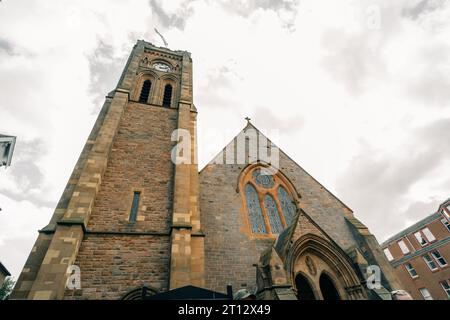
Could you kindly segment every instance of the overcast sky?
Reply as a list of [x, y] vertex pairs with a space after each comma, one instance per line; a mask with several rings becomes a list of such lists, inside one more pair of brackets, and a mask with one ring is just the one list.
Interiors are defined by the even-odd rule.
[[198, 111], [200, 170], [245, 124], [244, 116], [250, 116], [254, 125], [263, 130], [279, 130], [273, 141], [306, 170], [351, 208], [381, 241], [436, 210], [438, 205], [450, 196], [450, 1], [414, 0], [335, 1], [301, 0], [225, 1], [221, 0], [151, 1], [100, 0], [92, 1], [56, 1], [2, 0], [0, 4], [0, 133], [18, 136], [11, 168], [0, 170], [0, 259], [17, 279], [37, 236], [37, 230], [46, 225], [63, 190], [107, 93], [115, 87], [126, 60], [137, 39], [144, 39], [158, 46], [163, 43], [153, 29], [158, 28], [169, 44], [169, 48], [191, 51], [194, 63], [194, 101]]

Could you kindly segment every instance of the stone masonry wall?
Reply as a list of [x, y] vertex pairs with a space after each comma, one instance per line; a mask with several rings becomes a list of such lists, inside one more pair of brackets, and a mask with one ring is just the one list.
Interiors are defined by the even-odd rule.
[[[173, 196], [173, 182], [174, 166], [170, 158], [172, 146], [171, 137], [172, 131], [176, 129], [177, 123], [177, 110], [135, 103], [129, 103], [122, 118], [117, 136], [114, 141], [107, 169], [100, 188], [88, 226], [89, 230], [105, 231], [148, 232], [156, 231], [169, 233]], [[137, 222], [128, 222], [134, 191], [141, 191]]]
[[139, 286], [148, 285], [159, 290], [167, 290], [168, 283], [169, 257], [168, 253], [170, 245], [168, 236], [132, 235], [86, 235], [79, 251], [76, 263], [81, 268], [81, 290], [66, 290], [65, 299], [119, 299], [127, 292]]

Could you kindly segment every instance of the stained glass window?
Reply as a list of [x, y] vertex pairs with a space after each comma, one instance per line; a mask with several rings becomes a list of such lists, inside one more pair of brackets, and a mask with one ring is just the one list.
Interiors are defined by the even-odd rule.
[[273, 234], [279, 234], [283, 229], [283, 228], [279, 214], [275, 201], [271, 195], [267, 194], [266, 195], [264, 199], [264, 204], [267, 214], [269, 218], [270, 227]]
[[280, 203], [286, 222], [287, 225], [289, 226], [292, 222], [295, 216], [296, 212], [296, 207], [292, 199], [285, 189], [284, 188], [280, 186], [278, 189], [278, 196]]
[[247, 183], [245, 190], [246, 199], [248, 210], [248, 212], [251, 224], [252, 232], [255, 233], [267, 233], [258, 197], [258, 195], [255, 189], [251, 184]]
[[249, 182], [244, 182], [244, 192], [246, 200], [249, 219], [252, 233], [274, 235], [279, 234], [287, 227], [292, 225], [297, 213], [297, 207], [282, 178], [276, 174], [275, 175], [265, 174], [266, 167], [257, 167], [248, 174], [245, 179]]
[[253, 176], [255, 180], [255, 181], [258, 185], [263, 187], [266, 188], [271, 188], [274, 186], [274, 182], [275, 183], [272, 175], [268, 175], [262, 174], [261, 170], [259, 169], [258, 169], [253, 172]]

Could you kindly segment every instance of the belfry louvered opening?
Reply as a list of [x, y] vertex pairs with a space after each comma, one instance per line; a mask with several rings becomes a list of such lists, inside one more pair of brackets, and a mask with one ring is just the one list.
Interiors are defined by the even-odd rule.
[[149, 80], [145, 80], [143, 83], [141, 91], [139, 98], [139, 102], [143, 103], [147, 103], [149, 97], [151, 86], [151, 81]]
[[171, 106], [172, 92], [172, 86], [171, 84], [167, 84], [164, 89], [163, 104], [164, 107], [169, 107]]

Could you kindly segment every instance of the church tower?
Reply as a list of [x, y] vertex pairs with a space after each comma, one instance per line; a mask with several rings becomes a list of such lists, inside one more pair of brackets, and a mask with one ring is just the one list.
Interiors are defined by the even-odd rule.
[[[193, 101], [192, 59], [189, 52], [156, 47], [146, 41], [138, 41], [132, 51], [116, 88], [109, 93], [52, 217], [48, 225], [41, 230], [15, 287], [12, 298], [19, 299], [119, 299], [144, 286], [154, 293], [161, 292], [191, 284], [200, 287], [204, 287], [204, 238], [200, 222], [196, 135], [196, 111]], [[80, 286], [71, 291], [66, 287], [71, 272], [80, 276]], [[180, 151], [180, 145], [190, 146]]]

